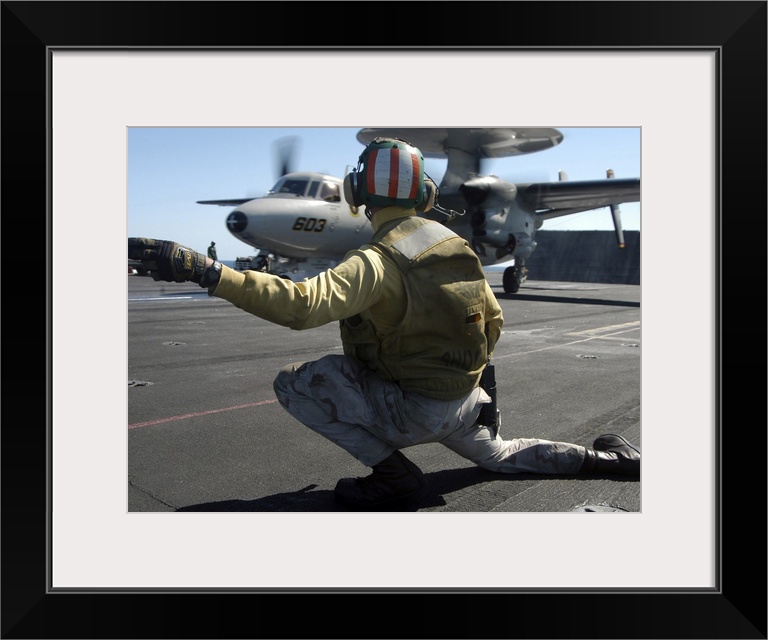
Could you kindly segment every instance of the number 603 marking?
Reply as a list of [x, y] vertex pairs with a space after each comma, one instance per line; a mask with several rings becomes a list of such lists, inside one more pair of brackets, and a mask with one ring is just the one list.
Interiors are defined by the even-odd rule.
[[292, 228], [293, 230], [311, 232], [309, 231], [320, 232], [324, 230], [327, 220], [325, 219], [298, 217], [296, 220]]

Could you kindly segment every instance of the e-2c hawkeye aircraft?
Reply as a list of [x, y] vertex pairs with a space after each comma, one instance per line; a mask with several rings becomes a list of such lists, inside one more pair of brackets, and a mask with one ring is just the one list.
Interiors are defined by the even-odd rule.
[[[521, 155], [553, 148], [563, 140], [563, 134], [555, 128], [363, 128], [356, 137], [364, 146], [377, 137], [394, 137], [402, 139], [419, 148], [425, 158], [447, 158], [447, 167], [438, 187], [438, 207], [420, 215], [440, 221], [468, 241], [485, 266], [501, 263], [509, 263], [503, 274], [504, 293], [515, 294], [527, 278], [526, 260], [536, 248], [535, 234], [545, 220], [610, 206], [618, 247], [624, 246], [619, 206], [623, 202], [640, 202], [640, 178], [615, 178], [609, 169], [606, 180], [568, 181], [562, 172], [558, 182], [511, 183], [496, 176], [481, 174], [481, 162], [486, 159]], [[296, 281], [312, 276], [339, 263], [347, 252], [369, 241], [373, 232], [363, 210], [344, 200], [343, 178], [321, 173], [288, 171], [288, 159], [284, 158], [282, 175], [266, 196], [197, 201], [201, 204], [234, 207], [226, 219], [227, 228], [237, 239], [258, 250], [257, 255], [236, 263], [236, 268], [264, 270]]]

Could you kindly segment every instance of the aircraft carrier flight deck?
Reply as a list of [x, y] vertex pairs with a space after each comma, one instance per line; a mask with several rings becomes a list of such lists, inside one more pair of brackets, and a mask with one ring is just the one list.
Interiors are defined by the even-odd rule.
[[[148, 277], [128, 275], [128, 510], [132, 512], [215, 511], [327, 512], [348, 510], [333, 499], [333, 488], [340, 477], [367, 475], [371, 471], [340, 448], [293, 419], [276, 401], [271, 382], [282, 366], [342, 351], [337, 323], [305, 331], [292, 331], [246, 313], [191, 284], [159, 283]], [[504, 294], [499, 273], [487, 275], [505, 314], [505, 326], [494, 355], [502, 437], [538, 437], [590, 446], [598, 434], [619, 433], [641, 448], [641, 328], [640, 287], [636, 285], [528, 280], [517, 294]], [[405, 453], [423, 470], [431, 487], [426, 499], [406, 510], [426, 512], [641, 512], [641, 480], [612, 477], [499, 474], [483, 470], [437, 443], [408, 448]]]

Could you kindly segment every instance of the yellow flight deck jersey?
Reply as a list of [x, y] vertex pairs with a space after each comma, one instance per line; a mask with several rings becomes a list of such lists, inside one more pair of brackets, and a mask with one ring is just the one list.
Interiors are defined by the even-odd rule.
[[420, 218], [414, 209], [388, 207], [374, 214], [372, 223], [374, 235], [370, 243], [348, 253], [338, 266], [299, 283], [261, 272], [239, 272], [224, 266], [219, 283], [211, 293], [256, 316], [295, 330], [309, 329], [339, 320], [345, 354], [358, 358], [384, 378], [398, 382], [402, 389], [441, 399], [461, 398], [475, 387], [500, 335], [503, 319], [501, 308], [487, 282], [479, 260], [466, 241], [440, 223]]

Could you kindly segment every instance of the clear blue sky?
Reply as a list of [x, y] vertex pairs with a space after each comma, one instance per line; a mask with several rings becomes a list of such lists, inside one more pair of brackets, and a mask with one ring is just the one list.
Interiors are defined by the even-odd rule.
[[[355, 139], [359, 128], [128, 128], [128, 236], [142, 236], [176, 241], [203, 252], [215, 239], [220, 259], [231, 260], [240, 255], [251, 255], [255, 250], [229, 234], [224, 223], [231, 208], [196, 204], [198, 200], [261, 196], [270, 189], [278, 177], [275, 142], [285, 136], [299, 136], [293, 169], [319, 171], [342, 177], [348, 168], [355, 165], [364, 146]], [[557, 181], [559, 169], [565, 171], [571, 180], [605, 179], [607, 169], [613, 169], [617, 178], [641, 177], [640, 128], [569, 128], [556, 126], [564, 135], [564, 140], [555, 148], [522, 156], [487, 160], [483, 170], [514, 182]], [[608, 230], [613, 228], [609, 209], [604, 209], [558, 218], [545, 223], [542, 230]], [[640, 230], [640, 203], [626, 203], [621, 206], [623, 229]], [[445, 168], [446, 160], [426, 159], [426, 172], [439, 183]]]

